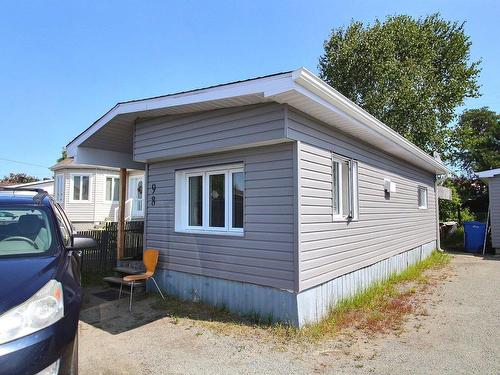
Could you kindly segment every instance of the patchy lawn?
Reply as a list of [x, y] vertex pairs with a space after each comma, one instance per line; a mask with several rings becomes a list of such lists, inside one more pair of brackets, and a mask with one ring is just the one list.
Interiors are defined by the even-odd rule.
[[272, 324], [271, 318], [263, 318], [256, 314], [242, 317], [229, 312], [225, 306], [214, 307], [210, 305], [179, 300], [170, 296], [165, 300], [160, 299], [150, 305], [154, 309], [166, 312], [177, 323], [181, 318], [185, 318], [200, 322], [205, 326], [219, 334], [232, 335], [249, 335], [257, 337], [266, 337], [280, 343], [299, 342], [312, 342], [332, 338], [344, 329], [349, 328], [361, 329], [370, 334], [378, 332], [385, 332], [389, 330], [397, 331], [401, 326], [407, 314], [412, 313], [425, 314], [425, 311], [418, 311], [420, 307], [413, 295], [427, 288], [430, 280], [425, 271], [439, 269], [447, 265], [451, 257], [445, 253], [435, 251], [427, 259], [410, 267], [400, 274], [396, 275], [385, 281], [375, 284], [363, 292], [341, 302], [321, 322], [306, 326], [300, 329], [283, 324]]

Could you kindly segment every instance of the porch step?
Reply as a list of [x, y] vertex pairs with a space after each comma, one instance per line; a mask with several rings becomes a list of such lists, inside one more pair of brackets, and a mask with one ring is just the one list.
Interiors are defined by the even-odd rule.
[[113, 271], [120, 273], [118, 274], [129, 275], [134, 275], [143, 273], [143, 271], [136, 269], [135, 269], [131, 267], [127, 267], [123, 266], [124, 267], [119, 267], [113, 268]]
[[[124, 287], [125, 286], [129, 287], [130, 286], [132, 282], [129, 282], [123, 281], [123, 279], [119, 277], [105, 277], [104, 276], [103, 281], [107, 283], [111, 286], [119, 287], [122, 283]], [[141, 288], [145, 286], [145, 282], [143, 281], [137, 281], [135, 282], [134, 283], [134, 288]]]

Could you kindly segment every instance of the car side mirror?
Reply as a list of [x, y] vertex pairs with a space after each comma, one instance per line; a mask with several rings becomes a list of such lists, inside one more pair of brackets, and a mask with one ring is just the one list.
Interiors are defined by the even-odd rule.
[[91, 237], [79, 235], [74, 235], [72, 241], [72, 246], [67, 250], [77, 250], [96, 247], [97, 245], [96, 241]]

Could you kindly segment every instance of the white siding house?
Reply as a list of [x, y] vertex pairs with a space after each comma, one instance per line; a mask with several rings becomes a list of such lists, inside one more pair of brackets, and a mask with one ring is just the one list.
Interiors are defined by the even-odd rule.
[[[76, 164], [72, 158], [68, 158], [51, 167], [54, 174], [54, 196], [57, 202], [62, 206], [66, 213], [77, 229], [88, 229], [107, 221], [117, 221], [119, 193], [119, 169], [92, 165]], [[129, 170], [127, 176], [126, 220], [142, 219], [144, 215], [144, 198], [142, 192], [144, 181], [144, 173], [141, 171]]]
[[80, 163], [145, 170], [146, 193], [144, 242], [146, 247], [160, 249], [157, 279], [166, 291], [181, 297], [225, 305], [239, 313], [254, 312], [300, 326], [319, 319], [338, 301], [428, 256], [432, 250], [439, 247], [436, 190], [436, 175], [448, 173], [441, 162], [428, 155], [303, 68], [295, 71], [149, 99], [119, 103], [71, 142], [66, 149]]

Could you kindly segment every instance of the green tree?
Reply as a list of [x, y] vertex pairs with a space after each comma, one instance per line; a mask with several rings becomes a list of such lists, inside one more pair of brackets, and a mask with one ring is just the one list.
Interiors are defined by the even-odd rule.
[[67, 151], [64, 147], [61, 152], [61, 157], [57, 159], [57, 161], [58, 163], [66, 159], [67, 159], [68, 155], [67, 156]]
[[346, 28], [333, 29], [329, 38], [324, 44], [324, 54], [320, 57], [319, 68], [321, 77], [347, 97], [427, 152], [437, 151], [442, 153], [446, 150], [447, 138], [449, 131], [448, 125], [454, 118], [455, 109], [463, 103], [465, 98], [479, 96], [479, 86], [477, 82], [480, 61], [470, 62], [470, 38], [464, 33], [464, 24], [446, 21], [438, 13], [422, 18], [416, 19], [405, 15], [389, 16], [383, 22], [377, 19], [373, 25], [365, 25], [361, 22], [353, 22]]
[[39, 179], [33, 176], [31, 176], [25, 173], [13, 173], [11, 172], [8, 176], [4, 176], [2, 180], [0, 180], [1, 183], [5, 185], [13, 184], [20, 184], [32, 182], [39, 181]]
[[475, 172], [496, 168], [500, 168], [500, 115], [490, 110], [486, 107], [478, 109], [466, 110], [461, 114], [457, 125], [454, 130], [453, 143], [453, 162], [466, 174], [470, 176]]

